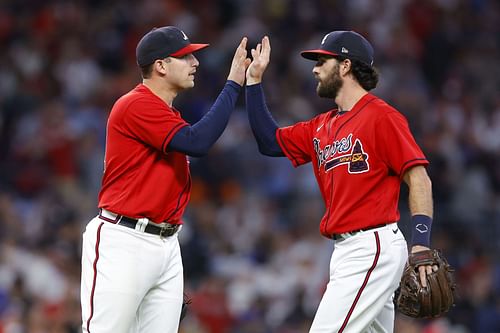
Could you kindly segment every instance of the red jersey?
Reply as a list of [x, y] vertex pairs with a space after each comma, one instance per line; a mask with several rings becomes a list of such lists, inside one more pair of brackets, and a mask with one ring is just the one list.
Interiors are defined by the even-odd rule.
[[301, 122], [289, 127], [280, 128], [276, 133], [277, 139], [284, 153], [292, 162], [295, 167], [311, 162], [326, 207], [326, 211], [320, 224], [320, 233], [329, 238], [334, 234], [348, 232], [399, 220], [398, 204], [401, 180], [406, 170], [414, 165], [427, 165], [428, 161], [414, 140], [405, 117], [387, 103], [371, 94], [365, 94], [349, 112], [341, 114], [334, 110], [319, 115], [309, 121]]
[[170, 107], [143, 84], [139, 84], [131, 91], [117, 100], [112, 109], [108, 120], [104, 172], [102, 183], [102, 188], [99, 194], [99, 207], [121, 215], [136, 218], [146, 217], [157, 223], [165, 221], [175, 224], [179, 223], [190, 197], [191, 181], [187, 158], [185, 154], [173, 151], [167, 151], [167, 147], [174, 134], [181, 128], [188, 125], [181, 117], [178, 111]]

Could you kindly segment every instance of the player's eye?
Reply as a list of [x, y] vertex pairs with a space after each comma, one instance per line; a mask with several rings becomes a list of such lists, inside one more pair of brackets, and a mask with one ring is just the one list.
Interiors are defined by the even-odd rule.
[[316, 67], [322, 66], [325, 62], [325, 59], [323, 58], [319, 58], [316, 63]]
[[193, 55], [191, 53], [181, 56], [173, 57], [180, 60], [186, 60], [190, 59]]

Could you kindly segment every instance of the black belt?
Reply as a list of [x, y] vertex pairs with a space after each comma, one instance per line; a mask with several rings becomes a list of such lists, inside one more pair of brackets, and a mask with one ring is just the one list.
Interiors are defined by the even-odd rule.
[[[175, 234], [180, 228], [180, 224], [161, 223], [161, 225], [157, 225], [152, 222], [148, 222], [143, 231], [143, 232], [151, 234], [158, 235], [161, 237], [169, 237]], [[103, 215], [102, 209], [98, 217], [106, 221], [133, 229], [136, 229], [137, 224], [139, 221], [139, 219], [129, 217], [108, 212], [106, 213], [113, 216], [113, 218], [108, 217]]]
[[342, 240], [353, 236], [361, 232], [383, 227], [387, 225], [387, 223], [383, 223], [385, 224], [382, 224], [371, 226], [364, 228], [348, 232], [339, 234], [333, 234], [332, 237], [333, 240]]
[[[169, 237], [175, 234], [178, 230], [180, 226], [179, 224], [167, 224], [163, 226], [157, 226], [148, 222], [143, 232], [156, 235], [158, 235], [161, 237]], [[138, 219], [131, 218], [122, 216], [117, 224], [125, 226], [130, 228], [135, 229], [138, 221]]]

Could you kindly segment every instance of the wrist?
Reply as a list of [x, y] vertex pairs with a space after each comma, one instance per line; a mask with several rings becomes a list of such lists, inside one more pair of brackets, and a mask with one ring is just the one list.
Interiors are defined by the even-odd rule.
[[247, 86], [252, 85], [258, 84], [262, 82], [262, 77], [248, 77], [247, 80]]
[[432, 218], [428, 216], [424, 215], [413, 215], [412, 218], [412, 226], [411, 243], [412, 247], [418, 245], [426, 247], [430, 247], [430, 237], [432, 226]]
[[226, 85], [234, 88], [239, 92], [242, 87], [242, 85], [237, 82], [233, 80], [228, 78], [226, 82]]
[[231, 81], [234, 82], [240, 86], [240, 87], [243, 86], [244, 82], [244, 77], [243, 80], [240, 78], [235, 77], [235, 76], [230, 75], [227, 77], [227, 81]]
[[427, 250], [431, 249], [430, 248], [426, 246], [420, 245], [413, 245], [411, 248], [411, 253], [415, 253]]

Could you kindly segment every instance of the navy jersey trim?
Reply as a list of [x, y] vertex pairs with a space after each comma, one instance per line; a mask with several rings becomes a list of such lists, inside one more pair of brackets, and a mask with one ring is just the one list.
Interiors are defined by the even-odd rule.
[[408, 164], [409, 164], [416, 161], [426, 161], [424, 162], [429, 163], [427, 159], [425, 158], [417, 158], [405, 162], [402, 166], [400, 170], [399, 175], [401, 178], [403, 175], [403, 173], [406, 169]]
[[165, 138], [162, 144], [162, 151], [166, 153], [167, 153], [167, 148], [168, 144], [177, 131], [182, 127], [188, 126], [188, 124], [184, 123], [179, 123], [171, 129], [165, 137]]

